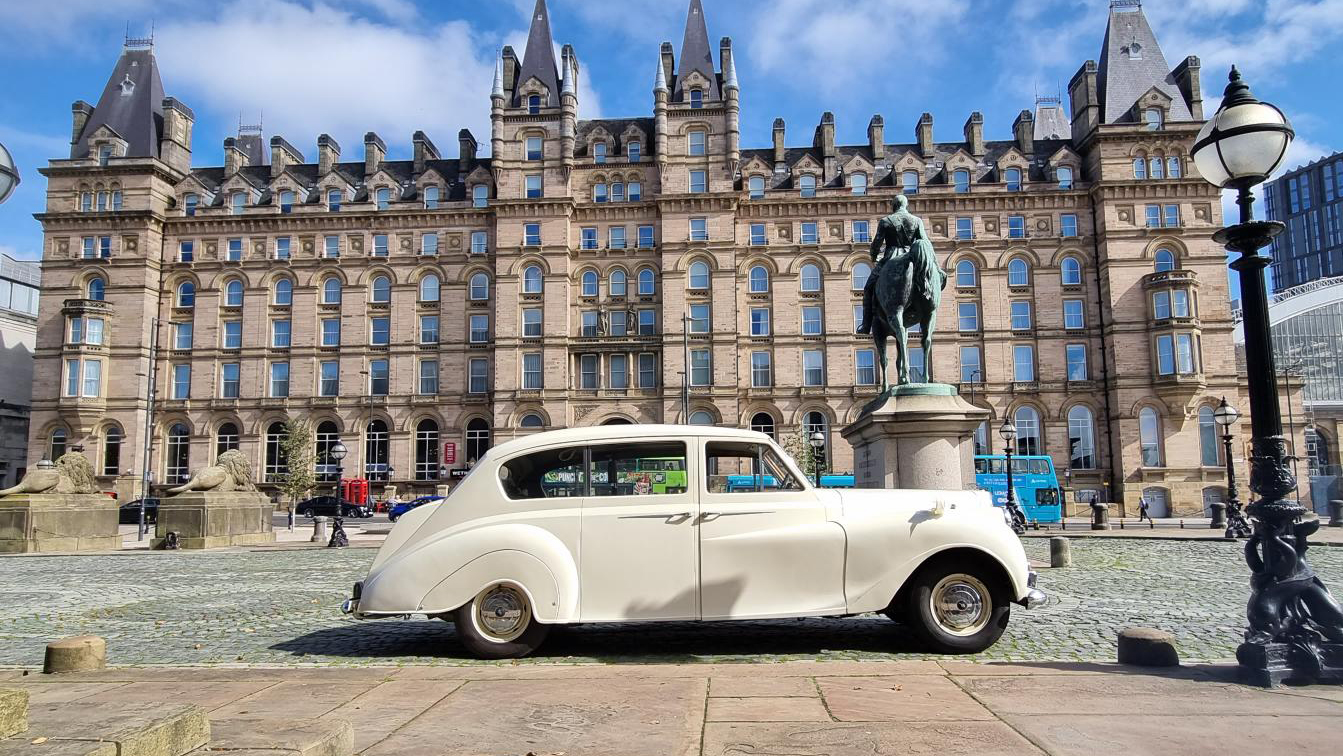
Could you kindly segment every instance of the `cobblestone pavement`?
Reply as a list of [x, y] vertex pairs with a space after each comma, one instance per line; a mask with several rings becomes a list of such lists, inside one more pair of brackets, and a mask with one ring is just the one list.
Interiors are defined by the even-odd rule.
[[[362, 578], [375, 553], [370, 549], [190, 553], [155, 552], [96, 556], [0, 558], [0, 665], [40, 666], [45, 643], [58, 637], [92, 633], [107, 638], [110, 662], [117, 665], [306, 664], [362, 665], [497, 664], [467, 659], [448, 622], [424, 619], [357, 622], [338, 613], [351, 583]], [[1073, 541], [1073, 569], [1040, 569], [1040, 587], [1050, 595], [1049, 605], [1033, 611], [1015, 608], [1005, 637], [978, 659], [1024, 661], [1113, 661], [1117, 630], [1130, 625], [1154, 626], [1175, 633], [1184, 660], [1232, 658], [1242, 630], [1248, 573], [1236, 543], [1090, 539]], [[854, 618], [718, 623], [671, 623], [651, 625], [591, 625], [557, 629], [537, 656], [517, 662], [700, 662], [928, 658], [902, 629], [882, 616]], [[1335, 592], [1343, 590], [1343, 548], [1316, 548], [1309, 553], [1314, 567]], [[1048, 541], [1028, 538], [1024, 544], [1032, 559], [1048, 562]]]

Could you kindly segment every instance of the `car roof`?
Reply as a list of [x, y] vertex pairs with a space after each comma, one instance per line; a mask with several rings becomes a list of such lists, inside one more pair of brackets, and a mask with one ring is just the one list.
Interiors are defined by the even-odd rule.
[[664, 424], [626, 424], [576, 427], [531, 434], [510, 440], [491, 448], [488, 453], [489, 457], [508, 455], [528, 449], [566, 443], [582, 443], [627, 440], [642, 440], [654, 437], [702, 437], [728, 439], [757, 442], [771, 440], [769, 436], [761, 432], [743, 429], [711, 426]]

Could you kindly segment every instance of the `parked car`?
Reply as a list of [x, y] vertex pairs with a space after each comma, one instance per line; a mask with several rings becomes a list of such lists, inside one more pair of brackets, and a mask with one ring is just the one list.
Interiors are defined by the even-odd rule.
[[[140, 498], [121, 505], [119, 509], [119, 524], [140, 524]], [[145, 500], [145, 522], [151, 524], [156, 522], [159, 503], [159, 498], [149, 498]]]
[[388, 509], [389, 520], [394, 523], [405, 513], [421, 506], [425, 504], [438, 502], [443, 500], [447, 497], [436, 495], [430, 495], [403, 502], [399, 502]]
[[[932, 650], [972, 654], [993, 645], [1004, 631], [1013, 602], [1031, 609], [1044, 601], [1019, 540], [985, 491], [816, 490], [790, 457], [765, 433], [701, 426], [615, 425], [567, 429], [528, 436], [492, 447], [448, 497], [452, 505], [415, 508], [400, 518], [343, 610], [360, 619], [420, 614], [452, 620], [465, 647], [480, 658], [509, 658], [533, 652], [554, 624], [682, 620], [727, 620], [854, 615], [879, 611], [910, 626]], [[667, 470], [685, 471], [684, 485], [666, 485]], [[739, 475], [754, 477], [754, 486], [729, 485]]]
[[339, 516], [345, 518], [371, 518], [373, 513], [371, 508], [346, 500], [339, 499], [334, 496], [326, 495], [311, 498], [298, 503], [295, 510], [298, 514], [308, 518], [319, 516], [333, 517], [337, 515], [337, 507], [339, 502]]

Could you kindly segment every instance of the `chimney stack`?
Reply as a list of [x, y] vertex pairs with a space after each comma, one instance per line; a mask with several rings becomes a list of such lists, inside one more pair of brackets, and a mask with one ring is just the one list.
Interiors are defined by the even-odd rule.
[[1176, 67], [1172, 74], [1176, 84], [1183, 96], [1190, 110], [1192, 118], [1197, 121], [1204, 120], [1201, 91], [1200, 72], [1201, 65], [1199, 57], [1189, 56]]
[[93, 106], [82, 100], [77, 100], [72, 105], [72, 126], [71, 143], [72, 147], [77, 144], [84, 128], [92, 114], [94, 110]]
[[1017, 149], [1024, 155], [1033, 155], [1034, 137], [1034, 117], [1032, 112], [1028, 110], [1022, 110], [1013, 123], [1013, 131]]
[[476, 140], [470, 131], [464, 128], [460, 130], [458, 135], [459, 141], [459, 173], [463, 175], [467, 173], [474, 167], [476, 158], [478, 145]]
[[916, 126], [916, 139], [920, 150], [921, 156], [925, 159], [929, 159], [935, 156], [933, 136], [933, 118], [930, 113], [924, 112], [921, 116]]
[[775, 172], [782, 172], [786, 170], [785, 157], [785, 121], [781, 118], [776, 118], [773, 123], [773, 159]]
[[340, 145], [328, 134], [321, 134], [317, 139], [318, 162], [318, 178], [323, 177], [333, 170], [340, 157]]
[[967, 150], [976, 157], [983, 157], [985, 153], [985, 147], [983, 135], [983, 117], [981, 112], [973, 111], [965, 123], [963, 130]]
[[1098, 69], [1096, 62], [1088, 59], [1072, 78], [1068, 87], [1071, 110], [1072, 136], [1074, 142], [1079, 144], [1100, 124], [1100, 107], [1097, 87]]
[[225, 176], [228, 177], [235, 175], [241, 168], [248, 165], [248, 159], [246, 153], [238, 147], [236, 138], [232, 137], [228, 137], [223, 140], [224, 156], [224, 166]]
[[669, 42], [662, 42], [660, 48], [660, 53], [662, 60], [664, 74], [667, 78], [669, 87], [674, 91], [675, 87], [672, 84], [675, 71], [675, 58], [672, 44]]
[[882, 161], [885, 157], [884, 140], [884, 118], [879, 114], [875, 114], [870, 121], [868, 127], [868, 137], [873, 161]]
[[413, 135], [414, 156], [413, 171], [414, 175], [418, 176], [424, 172], [428, 159], [438, 160], [441, 156], [436, 147], [423, 131], [416, 131]]
[[520, 64], [512, 47], [506, 45], [501, 52], [503, 64], [503, 86], [505, 93], [505, 101], [507, 106], [511, 106], [515, 92]]
[[366, 180], [371, 177], [378, 171], [380, 164], [384, 161], [386, 153], [385, 143], [375, 132], [367, 132], [364, 137], [365, 155], [365, 162], [364, 176]]
[[271, 178], [275, 178], [281, 175], [287, 166], [304, 163], [304, 157], [281, 136], [277, 135], [270, 140], [271, 152]]

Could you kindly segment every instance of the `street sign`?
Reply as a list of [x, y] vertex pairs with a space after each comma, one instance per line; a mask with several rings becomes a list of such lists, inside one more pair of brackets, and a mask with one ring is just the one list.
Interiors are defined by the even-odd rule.
[[455, 480], [465, 478], [470, 471], [470, 468], [454, 468], [450, 470], [450, 477]]
[[457, 444], [454, 442], [445, 442], [443, 445], [443, 464], [448, 465], [454, 464], [456, 461], [456, 456]]

